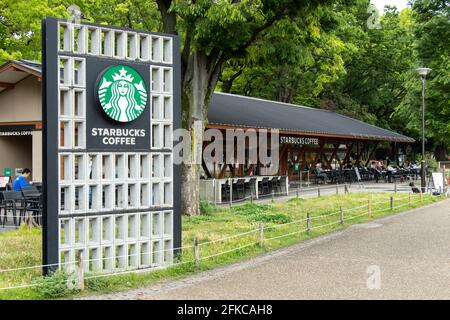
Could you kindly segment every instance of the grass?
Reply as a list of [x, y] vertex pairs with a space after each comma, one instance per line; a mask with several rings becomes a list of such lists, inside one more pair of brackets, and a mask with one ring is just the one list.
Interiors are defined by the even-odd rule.
[[[343, 206], [345, 221], [344, 226], [370, 220], [368, 213], [368, 199], [371, 198], [373, 218], [377, 218], [435, 202], [444, 198], [425, 195], [421, 202], [418, 195], [413, 195], [410, 204], [406, 194], [394, 194], [394, 207], [401, 206], [390, 211], [389, 199], [392, 194], [382, 193], [356, 193], [344, 195], [326, 196], [312, 199], [294, 198], [289, 201], [269, 204], [255, 204], [249, 203], [230, 208], [223, 208], [202, 204], [202, 215], [193, 217], [183, 217], [183, 247], [192, 246], [196, 237], [199, 241], [201, 261], [198, 267], [193, 263], [193, 248], [184, 249], [179, 260], [182, 264], [151, 272], [131, 273], [85, 280], [87, 289], [81, 295], [114, 292], [151, 284], [164, 279], [175, 279], [253, 257], [306, 239], [324, 234], [343, 227], [339, 223], [339, 208]], [[21, 229], [0, 234], [0, 270], [41, 264], [41, 229], [19, 228]], [[47, 282], [38, 289], [31, 288], [0, 290], [0, 299], [42, 299], [52, 297], [48, 292], [62, 292], [54, 289], [55, 285]], [[0, 273], [0, 288], [44, 282], [39, 278], [40, 269], [32, 269], [20, 271]], [[258, 246], [258, 227], [261, 222], [264, 226], [264, 246]], [[307, 222], [305, 221], [308, 211], [311, 216], [311, 230], [306, 233]], [[251, 232], [245, 235], [221, 241], [221, 239], [245, 232]], [[214, 256], [220, 252], [231, 251], [226, 254]], [[355, 211], [346, 209], [363, 206]], [[244, 246], [248, 246], [239, 250], [232, 250]]]

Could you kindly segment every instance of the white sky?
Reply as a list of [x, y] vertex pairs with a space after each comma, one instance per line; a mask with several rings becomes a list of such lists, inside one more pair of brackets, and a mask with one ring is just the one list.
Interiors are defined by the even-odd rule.
[[408, 0], [371, 0], [370, 2], [374, 4], [378, 9], [381, 15], [384, 11], [384, 9], [383, 11], [385, 5], [391, 5], [396, 6], [399, 11], [400, 11], [408, 6], [407, 5]]

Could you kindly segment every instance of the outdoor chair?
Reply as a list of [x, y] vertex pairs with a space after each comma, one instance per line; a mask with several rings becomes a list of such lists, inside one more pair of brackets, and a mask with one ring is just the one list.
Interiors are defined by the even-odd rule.
[[257, 178], [250, 178], [249, 182], [245, 183], [245, 192], [246, 196], [247, 194], [254, 197], [256, 196], [256, 184]]
[[235, 199], [244, 199], [245, 197], [245, 179], [239, 179], [234, 183], [233, 190], [233, 195]]
[[281, 176], [279, 180], [278, 181], [278, 182], [280, 186], [280, 193], [285, 194], [287, 195], [286, 184], [287, 177], [285, 176]]
[[[6, 211], [11, 210], [13, 215], [13, 219], [14, 225], [19, 226], [21, 222], [21, 220], [24, 214], [24, 200], [22, 194], [22, 192], [18, 191], [4, 191], [3, 194], [4, 201], [5, 203]], [[6, 221], [4, 219], [4, 225]]]
[[315, 177], [316, 183], [317, 184], [319, 184], [320, 180], [321, 181], [325, 184], [327, 181], [327, 174], [325, 172], [319, 173], [316, 168], [313, 172]]
[[260, 196], [261, 195], [266, 195], [270, 193], [269, 179], [268, 177], [264, 177], [261, 181], [258, 182], [258, 187]]
[[222, 183], [221, 190], [222, 202], [229, 201], [230, 199], [230, 187], [229, 180], [227, 180], [223, 185]]
[[276, 195], [278, 196], [282, 194], [281, 184], [280, 183], [280, 177], [274, 177], [269, 181], [271, 182], [272, 190], [275, 194]]
[[[4, 227], [7, 217], [6, 203], [5, 203], [3, 195], [3, 191], [1, 192], [0, 193], [0, 225], [1, 223]], [[3, 221], [2, 218], [2, 211], [3, 213]]]
[[42, 213], [42, 199], [41, 194], [36, 187], [27, 187], [22, 190], [22, 192], [24, 200], [24, 212], [30, 212], [33, 216], [36, 223], [40, 225], [40, 220]]

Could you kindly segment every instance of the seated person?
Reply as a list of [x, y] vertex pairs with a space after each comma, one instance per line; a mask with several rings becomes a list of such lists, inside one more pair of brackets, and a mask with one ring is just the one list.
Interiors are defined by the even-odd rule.
[[320, 162], [316, 164], [315, 173], [317, 179], [321, 179], [324, 183], [326, 183], [327, 177], [326, 173], [324, 171]]
[[389, 183], [391, 183], [393, 180], [394, 175], [396, 171], [394, 167], [390, 164], [387, 167], [387, 178]]
[[382, 177], [382, 172], [377, 165], [378, 164], [374, 161], [372, 161], [370, 167], [371, 170], [374, 175], [375, 180], [376, 178], [376, 183], [378, 183], [380, 177]]
[[411, 191], [414, 193], [420, 193], [420, 190], [416, 187], [414, 182], [410, 182], [409, 186], [411, 187]]
[[22, 172], [22, 174], [20, 175], [14, 180], [13, 185], [13, 190], [16, 191], [22, 191], [23, 188], [31, 185], [29, 181], [29, 180], [31, 176], [31, 170], [27, 168], [25, 168]]

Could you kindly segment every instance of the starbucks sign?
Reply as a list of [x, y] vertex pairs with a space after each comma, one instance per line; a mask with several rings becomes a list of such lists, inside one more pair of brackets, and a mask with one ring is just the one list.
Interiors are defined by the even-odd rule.
[[172, 265], [181, 245], [181, 167], [174, 163], [173, 135], [181, 124], [181, 95], [179, 38], [175, 35], [150, 33], [140, 30], [51, 18], [45, 18], [42, 23], [43, 71], [43, 175], [43, 256], [44, 272], [48, 274], [60, 269], [70, 274], [75, 270], [78, 256], [87, 262], [82, 269], [93, 274], [115, 273], [125, 270], [160, 268]]
[[107, 68], [102, 74], [98, 83], [98, 99], [103, 110], [111, 119], [120, 122], [131, 122], [140, 116], [146, 107], [147, 101], [147, 88], [145, 82], [137, 71], [131, 67], [122, 65], [118, 65]]
[[86, 85], [86, 102], [89, 107], [86, 111], [87, 119], [87, 148], [99, 151], [112, 151], [121, 150], [125, 151], [140, 150], [144, 151], [150, 149], [151, 133], [150, 127], [151, 115], [151, 96], [154, 95], [149, 86], [150, 82], [150, 68], [144, 64], [133, 61], [114, 61], [88, 56], [86, 60]]

